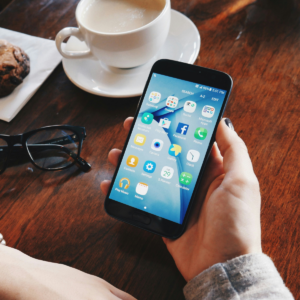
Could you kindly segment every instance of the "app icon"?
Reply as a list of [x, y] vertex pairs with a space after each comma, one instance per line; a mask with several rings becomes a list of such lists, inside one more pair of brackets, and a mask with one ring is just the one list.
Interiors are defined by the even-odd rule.
[[178, 103], [178, 98], [176, 97], [170, 96], [167, 98], [166, 105], [167, 106], [171, 108], [176, 108]]
[[196, 150], [189, 150], [187, 154], [187, 160], [191, 162], [195, 162], [194, 163], [198, 161], [200, 157], [200, 153]]
[[186, 135], [188, 130], [189, 126], [188, 124], [180, 123], [179, 123], [177, 127], [176, 132], [181, 134], [182, 135]]
[[175, 156], [175, 157], [179, 156], [179, 153], [180, 155], [182, 149], [181, 146], [174, 144], [172, 144], [169, 149], [169, 153], [171, 156]]
[[129, 155], [127, 159], [126, 164], [131, 167], [136, 167], [138, 163], [139, 159], [138, 157], [133, 155]]
[[130, 185], [130, 180], [127, 178], [123, 178], [119, 181], [119, 185], [121, 188], [128, 189]]
[[154, 172], [156, 167], [156, 163], [152, 161], [146, 161], [144, 165], [143, 170], [148, 173], [152, 173]]
[[211, 106], [205, 105], [202, 110], [202, 116], [209, 118], [212, 118], [215, 112], [215, 108]]
[[190, 101], [186, 101], [184, 105], [184, 111], [188, 112], [189, 113], [193, 113], [196, 109], [197, 105], [196, 102]]
[[159, 127], [160, 126], [164, 128], [169, 129], [171, 123], [172, 122], [167, 119], [169, 118], [165, 118], [163, 119], [161, 118], [159, 123]]
[[149, 97], [149, 101], [153, 103], [157, 103], [159, 102], [161, 98], [161, 94], [157, 92], [151, 92], [150, 96]]
[[161, 172], [161, 176], [166, 179], [170, 179], [172, 178], [174, 173], [174, 169], [170, 167], [166, 166], [164, 166]]
[[204, 140], [206, 138], [207, 134], [207, 130], [204, 128], [202, 128], [200, 127], [196, 129], [194, 135], [194, 137], [200, 140]]
[[144, 183], [140, 182], [139, 182], [136, 187], [136, 193], [142, 195], [146, 195], [148, 191], [148, 185]]
[[136, 145], [143, 146], [145, 144], [146, 140], [146, 136], [142, 134], [136, 134], [135, 139], [134, 137], [134, 142]]
[[179, 181], [181, 184], [188, 185], [191, 183], [193, 176], [192, 178], [192, 174], [186, 172], [182, 172], [180, 175]]
[[149, 113], [145, 112], [147, 113], [144, 113], [141, 119], [142, 123], [147, 124], [151, 124], [153, 120], [154, 117], [153, 114]]
[[156, 151], [161, 151], [161, 150], [163, 146], [163, 141], [158, 139], [155, 139], [152, 141], [151, 148]]

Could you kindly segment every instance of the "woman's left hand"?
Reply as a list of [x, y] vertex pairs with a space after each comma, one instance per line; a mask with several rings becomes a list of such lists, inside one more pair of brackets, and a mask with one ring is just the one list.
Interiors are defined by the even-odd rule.
[[118, 289], [102, 279], [85, 273], [67, 266], [38, 260], [30, 257], [19, 251], [6, 246], [0, 245], [0, 299], [3, 300], [64, 300], [136, 300], [132, 296]]

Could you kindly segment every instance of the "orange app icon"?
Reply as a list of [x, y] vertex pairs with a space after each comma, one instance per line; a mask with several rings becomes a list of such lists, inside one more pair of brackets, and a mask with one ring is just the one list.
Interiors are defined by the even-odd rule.
[[138, 157], [133, 155], [129, 155], [127, 159], [126, 164], [131, 167], [136, 167], [138, 163], [139, 159]]

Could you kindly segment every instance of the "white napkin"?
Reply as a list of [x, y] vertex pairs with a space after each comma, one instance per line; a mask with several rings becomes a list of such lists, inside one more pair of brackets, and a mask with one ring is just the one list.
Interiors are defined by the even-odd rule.
[[57, 50], [54, 41], [36, 37], [5, 29], [0, 27], [0, 39], [3, 39], [23, 49], [28, 55], [30, 59], [30, 72], [21, 84], [9, 95], [0, 99], [0, 119], [9, 122], [13, 119], [34, 94], [37, 90], [52, 72], [61, 60], [61, 56]]

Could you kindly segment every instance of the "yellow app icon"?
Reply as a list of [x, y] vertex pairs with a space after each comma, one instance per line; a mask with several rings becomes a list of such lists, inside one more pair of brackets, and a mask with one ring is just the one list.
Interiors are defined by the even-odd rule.
[[142, 134], [136, 134], [135, 139], [134, 137], [134, 142], [136, 145], [143, 146], [145, 144], [146, 140], [146, 136]]
[[119, 185], [121, 188], [128, 189], [130, 185], [130, 181], [129, 179], [124, 177], [125, 178], [123, 178], [120, 180]]
[[136, 167], [138, 163], [139, 159], [138, 157], [133, 155], [129, 155], [126, 162], [128, 166], [132, 167]]

